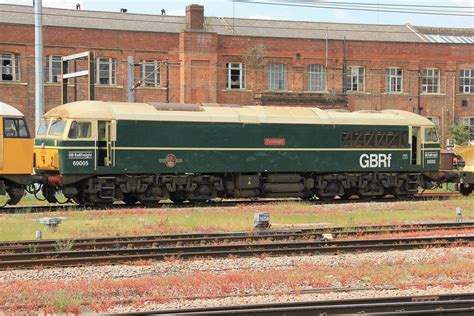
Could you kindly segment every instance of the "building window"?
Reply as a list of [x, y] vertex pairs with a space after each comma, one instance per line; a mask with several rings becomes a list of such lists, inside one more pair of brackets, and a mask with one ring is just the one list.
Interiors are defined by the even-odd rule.
[[245, 64], [241, 63], [227, 63], [227, 89], [245, 89], [246, 85], [245, 76]]
[[403, 90], [403, 72], [402, 68], [396, 67], [389, 67], [391, 68], [386, 68], [385, 73], [385, 91], [388, 93], [401, 93]]
[[464, 70], [460, 70], [460, 92], [463, 93], [474, 93], [474, 69], [462, 69]]
[[61, 71], [62, 56], [57, 56], [49, 55], [51, 56], [47, 56], [46, 63], [46, 81], [52, 83], [56, 83], [60, 81]]
[[286, 64], [278, 63], [268, 64], [268, 90], [273, 91], [286, 91], [287, 89], [287, 66]]
[[459, 119], [458, 124], [461, 125], [466, 126], [468, 129], [469, 133], [469, 137], [470, 141], [473, 141], [474, 139], [474, 117], [463, 117]]
[[116, 60], [112, 58], [98, 58], [97, 61], [97, 77], [96, 82], [100, 85], [115, 85], [116, 83]]
[[440, 91], [439, 87], [440, 85], [440, 70], [436, 68], [424, 68], [426, 69], [422, 69], [422, 92], [425, 93], [439, 93]]
[[348, 67], [346, 74], [346, 91], [353, 92], [363, 92], [365, 89], [365, 69], [364, 67], [352, 66], [353, 67]]
[[19, 68], [19, 56], [14, 54], [4, 53], [0, 53], [0, 62], [1, 68], [0, 70], [1, 74], [0, 81], [19, 81], [20, 79]]
[[427, 120], [428, 119], [432, 122], [433, 122], [437, 129], [438, 127], [439, 129], [439, 117], [435, 116], [426, 116]]
[[142, 86], [151, 87], [156, 87], [160, 86], [161, 82], [161, 65], [158, 61], [154, 60], [145, 60], [142, 64]]
[[326, 91], [326, 68], [324, 65], [312, 64], [308, 66], [308, 91], [317, 91], [319, 92]]

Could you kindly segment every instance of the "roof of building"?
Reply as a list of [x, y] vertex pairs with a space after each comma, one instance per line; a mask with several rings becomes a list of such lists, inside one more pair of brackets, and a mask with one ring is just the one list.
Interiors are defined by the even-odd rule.
[[[474, 36], [471, 29], [437, 28], [406, 25], [386, 25], [312, 22], [233, 18], [223, 17], [206, 17], [204, 30], [224, 35], [316, 39], [328, 39], [372, 41], [409, 42], [439, 42], [470, 43], [474, 42]], [[130, 31], [139, 31], [173, 33], [179, 33], [185, 30], [185, 16], [176, 16], [112, 12], [81, 10], [43, 8], [43, 25], [49, 26], [87, 28]], [[0, 4], [0, 23], [6, 23], [34, 25], [34, 10], [32, 6]]]
[[106, 102], [101, 101], [78, 101], [59, 106], [45, 113], [45, 118], [121, 120], [169, 121], [192, 122], [213, 122], [236, 123], [289, 124], [329, 124], [372, 125], [413, 125], [434, 126], [431, 121], [414, 113], [396, 110], [372, 111], [328, 111], [317, 108], [302, 107], [244, 106], [239, 107], [214, 104], [210, 106], [195, 105], [187, 108], [182, 107], [176, 110], [162, 110], [167, 108], [167, 104], [153, 103], [153, 105], [145, 103]]

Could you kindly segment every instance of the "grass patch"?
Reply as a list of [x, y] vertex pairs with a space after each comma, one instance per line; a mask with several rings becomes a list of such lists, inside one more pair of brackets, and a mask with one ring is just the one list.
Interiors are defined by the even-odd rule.
[[[94, 210], [77, 211], [71, 206], [70, 211], [35, 213], [7, 214], [0, 214], [0, 240], [25, 240], [34, 239], [35, 232], [39, 230], [43, 231], [43, 237], [48, 239], [130, 235], [141, 234], [160, 234], [186, 232], [235, 231], [248, 231], [253, 230], [253, 216], [255, 212], [262, 211], [269, 212], [274, 229], [309, 224], [321, 223], [331, 226], [343, 226], [409, 223], [427, 221], [456, 221], [456, 207], [462, 207], [464, 221], [474, 220], [474, 212], [473, 197], [464, 197], [443, 201], [394, 202], [386, 203], [360, 203], [333, 205], [321, 205], [302, 202], [284, 202], [272, 204], [248, 205], [221, 208], [217, 207], [194, 208], [176, 209], [178, 208]], [[38, 222], [40, 217], [66, 217], [55, 232]]]

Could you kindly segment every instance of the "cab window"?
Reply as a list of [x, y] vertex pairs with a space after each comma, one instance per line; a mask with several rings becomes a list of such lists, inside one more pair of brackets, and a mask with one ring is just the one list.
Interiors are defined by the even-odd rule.
[[438, 136], [436, 130], [436, 128], [425, 128], [425, 142], [438, 142]]
[[3, 122], [4, 130], [4, 137], [7, 138], [29, 138], [29, 135], [27, 127], [25, 122], [23, 118], [4, 118]]
[[91, 134], [91, 122], [81, 122], [73, 121], [71, 124], [68, 135], [68, 137], [72, 139], [83, 138], [90, 138]]
[[62, 136], [65, 128], [66, 122], [67, 121], [62, 120], [52, 121], [48, 134], [48, 136]]
[[46, 120], [42, 119], [38, 128], [37, 133], [38, 137], [40, 135], [46, 135], [49, 123], [49, 120]]

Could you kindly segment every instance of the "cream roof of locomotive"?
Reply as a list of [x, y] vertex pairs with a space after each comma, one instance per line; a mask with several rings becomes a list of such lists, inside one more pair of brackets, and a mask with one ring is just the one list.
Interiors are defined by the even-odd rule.
[[0, 102], [0, 116], [17, 116], [22, 117], [24, 116], [20, 111], [15, 108], [14, 107], [2, 102]]
[[391, 125], [418, 125], [433, 126], [432, 122], [426, 118], [410, 112], [395, 110], [373, 111], [340, 111], [322, 110], [318, 108], [300, 107], [249, 106], [237, 107], [204, 106], [199, 107], [200, 111], [178, 111], [158, 110], [152, 105], [145, 103], [134, 103], [91, 101], [79, 101], [56, 107], [46, 113], [45, 118], [97, 119], [102, 120], [136, 120], [159, 121], [210, 122], [261, 123], [312, 124], [337, 124], [370, 125], [378, 124]]

